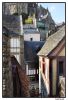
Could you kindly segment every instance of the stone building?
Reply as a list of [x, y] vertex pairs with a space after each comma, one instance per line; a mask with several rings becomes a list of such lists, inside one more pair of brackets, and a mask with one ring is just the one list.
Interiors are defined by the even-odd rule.
[[[24, 64], [24, 52], [23, 54], [24, 50], [24, 44], [23, 40], [24, 42], [23, 36], [23, 32], [21, 20], [22, 20], [21, 17], [22, 19], [21, 15], [19, 16], [10, 15], [7, 15], [3, 16], [3, 25], [5, 28], [6, 26], [9, 31], [10, 37], [10, 51], [11, 55], [14, 55], [17, 59], [21, 66], [22, 65]], [[22, 46], [21, 47], [21, 45], [22, 45]]]
[[[42, 95], [42, 97], [49, 97], [47, 96], [54, 97], [65, 97], [65, 80], [66, 76], [65, 69], [66, 69], [65, 62], [65, 24], [64, 26], [60, 28], [57, 32], [50, 36], [49, 37], [42, 48], [38, 54], [39, 56], [39, 91]], [[44, 89], [43, 87], [44, 85]]]
[[14, 3], [9, 3], [3, 2], [2, 4], [3, 10], [3, 14], [7, 15], [20, 14], [18, 15], [25, 13], [27, 14], [28, 13], [27, 10], [28, 4], [26, 3], [16, 3], [12, 2]]
[[29, 16], [28, 19], [25, 20], [26, 23], [23, 25], [24, 39], [24, 41], [40, 41], [40, 31], [39, 33], [36, 23], [36, 19], [34, 14], [33, 17]]
[[[23, 35], [22, 22], [22, 18], [21, 16], [7, 15], [3, 15], [3, 26], [7, 31], [8, 29], [7, 34], [9, 35], [5, 35], [2, 37], [6, 39], [6, 42], [3, 38], [3, 51], [5, 50], [4, 54], [3, 52], [3, 97], [28, 97], [29, 95], [29, 83], [28, 78], [24, 73], [25, 73], [24, 57], [24, 42]], [[23, 75], [24, 74], [25, 80], [21, 75]], [[4, 75], [4, 73], [5, 73], [7, 74]], [[4, 55], [5, 53], [5, 57]], [[5, 61], [5, 65], [4, 63]], [[4, 29], [3, 30], [4, 32]], [[16, 60], [13, 60], [14, 59]]]
[[31, 28], [27, 29], [28, 28], [24, 29], [24, 41], [40, 41], [40, 35], [39, 31], [35, 28]]
[[3, 65], [2, 70], [2, 79], [3, 77], [2, 82], [2, 96], [5, 97], [13, 97], [13, 81], [11, 81], [12, 79], [12, 71], [10, 59], [10, 39], [8, 33], [8, 28], [7, 30], [4, 26], [2, 32], [3, 32], [2, 37], [2, 67]]

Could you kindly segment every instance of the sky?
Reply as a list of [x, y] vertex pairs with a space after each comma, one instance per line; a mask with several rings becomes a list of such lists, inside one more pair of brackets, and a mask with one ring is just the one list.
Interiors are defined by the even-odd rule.
[[54, 23], [60, 23], [64, 21], [65, 23], [65, 3], [38, 3], [39, 6], [41, 4], [44, 8], [48, 8], [54, 21], [56, 22]]

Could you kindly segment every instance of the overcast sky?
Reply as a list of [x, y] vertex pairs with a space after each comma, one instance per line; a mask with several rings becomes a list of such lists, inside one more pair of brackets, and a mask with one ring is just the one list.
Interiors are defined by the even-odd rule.
[[45, 8], [49, 7], [48, 8], [49, 10], [53, 19], [55, 22], [56, 23], [60, 23], [64, 21], [65, 23], [65, 3], [38, 3], [39, 6], [40, 4]]

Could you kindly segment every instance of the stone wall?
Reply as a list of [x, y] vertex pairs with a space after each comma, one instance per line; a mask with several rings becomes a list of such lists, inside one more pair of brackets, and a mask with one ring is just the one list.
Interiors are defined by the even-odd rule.
[[3, 9], [3, 14], [10, 15], [14, 14], [15, 13], [21, 14], [22, 13], [27, 13], [27, 7], [28, 7], [27, 3], [5, 3], [4, 1], [2, 5]]
[[[9, 38], [6, 34], [5, 36], [5, 33], [3, 33], [3, 37], [2, 48], [3, 52], [2, 50], [2, 58], [3, 56], [2, 65], [2, 70], [3, 68], [2, 74], [3, 78], [2, 76], [2, 96], [5, 97], [13, 97], [13, 87], [12, 74], [12, 70], [10, 60], [10, 52], [9, 47], [10, 41], [9, 43]], [[3, 31], [4, 31], [4, 30], [3, 29]], [[5, 32], [6, 32], [6, 31], [5, 30]]]

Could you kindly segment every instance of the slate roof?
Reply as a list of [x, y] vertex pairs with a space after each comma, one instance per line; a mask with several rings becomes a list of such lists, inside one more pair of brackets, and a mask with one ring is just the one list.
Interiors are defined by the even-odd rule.
[[5, 27], [3, 27], [2, 30], [3, 35], [7, 35], [8, 37], [8, 29]]
[[2, 18], [3, 22], [2, 23], [3, 27], [5, 27], [11, 32], [19, 34], [21, 33], [20, 22], [20, 17], [19, 16], [11, 15], [3, 15]]
[[49, 37], [46, 42], [43, 46], [42, 48], [38, 53], [38, 55], [46, 56], [56, 47], [57, 47], [60, 42], [64, 37], [65, 35], [65, 24], [64, 26], [57, 31], [57, 32], [50, 36]]
[[40, 41], [39, 42], [37, 41], [38, 42], [32, 41], [24, 41], [24, 55], [25, 61], [29, 61], [34, 62], [36, 57], [37, 57], [37, 52], [40, 48], [41, 50], [42, 45], [43, 47], [44, 42]]
[[16, 37], [21, 35], [8, 30], [6, 27], [4, 27], [2, 28], [2, 32], [5, 36], [6, 35], [10, 37]]
[[26, 34], [40, 34], [38, 30], [36, 29], [38, 28], [29, 28], [31, 29], [27, 28], [25, 29], [23, 29], [25, 35]]

